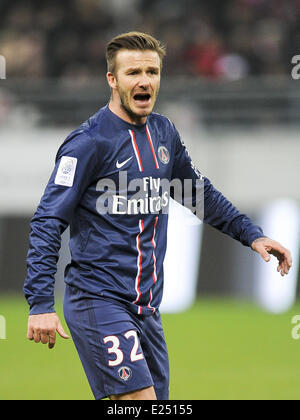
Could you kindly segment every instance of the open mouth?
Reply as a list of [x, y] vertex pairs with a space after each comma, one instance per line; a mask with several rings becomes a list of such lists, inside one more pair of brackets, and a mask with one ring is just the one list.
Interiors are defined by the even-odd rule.
[[133, 96], [133, 97], [135, 101], [141, 104], [146, 104], [150, 101], [151, 97], [151, 95], [147, 93], [138, 93]]

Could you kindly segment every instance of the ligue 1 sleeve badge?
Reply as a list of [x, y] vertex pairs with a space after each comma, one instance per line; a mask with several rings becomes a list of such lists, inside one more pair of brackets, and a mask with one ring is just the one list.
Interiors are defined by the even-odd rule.
[[160, 161], [164, 164], [168, 164], [170, 159], [170, 155], [168, 149], [164, 146], [160, 146], [158, 149], [158, 154]]
[[63, 165], [61, 169], [62, 173], [66, 175], [70, 173], [72, 171], [74, 164], [73, 160], [70, 159], [66, 161]]
[[57, 185], [67, 186], [68, 187], [72, 187], [73, 185], [77, 163], [77, 158], [67, 156], [63, 156], [61, 159], [56, 175], [54, 183]]
[[118, 371], [118, 374], [121, 379], [125, 381], [129, 380], [131, 378], [132, 374], [132, 372], [130, 368], [126, 366], [122, 366]]

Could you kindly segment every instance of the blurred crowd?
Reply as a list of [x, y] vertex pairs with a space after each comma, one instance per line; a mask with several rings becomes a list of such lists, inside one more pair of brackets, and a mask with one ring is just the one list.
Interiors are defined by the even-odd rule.
[[292, 56], [300, 52], [300, 0], [129, 0], [19, 0], [15, 2], [8, 0], [0, 0], [0, 54], [6, 58], [8, 77], [24, 77], [41, 78], [46, 77], [65, 78], [70, 77], [84, 79], [102, 76], [106, 70], [104, 53], [106, 43], [117, 34], [131, 30], [138, 30], [150, 33], [162, 40], [167, 46], [167, 54], [164, 66], [167, 75], [188, 75], [214, 78], [241, 79], [254, 75], [281, 75], [290, 72]]

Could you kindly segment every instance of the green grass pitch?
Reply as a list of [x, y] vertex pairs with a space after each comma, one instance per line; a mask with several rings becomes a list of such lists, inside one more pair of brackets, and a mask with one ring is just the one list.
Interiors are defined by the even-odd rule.
[[[169, 352], [171, 373], [170, 396], [172, 400], [188, 399], [197, 400], [279, 399], [294, 400], [300, 398], [300, 340], [294, 340], [291, 334], [293, 326], [291, 322], [293, 316], [300, 315], [300, 304], [298, 303], [287, 313], [279, 315], [269, 314], [250, 303], [233, 300], [200, 299], [189, 310], [178, 314], [163, 314], [163, 323]], [[28, 341], [26, 337], [28, 308], [23, 298], [11, 297], [0, 297], [0, 314], [6, 318], [6, 340], [0, 340], [0, 400], [34, 400], [45, 399], [50, 400], [93, 399], [72, 340], [66, 341], [59, 337], [54, 350], [49, 350], [47, 346]], [[68, 332], [62, 313], [62, 306], [58, 303], [57, 310], [63, 324]]]

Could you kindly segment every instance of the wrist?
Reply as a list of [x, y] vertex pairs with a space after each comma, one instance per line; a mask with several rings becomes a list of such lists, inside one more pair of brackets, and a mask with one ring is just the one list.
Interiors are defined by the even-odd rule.
[[251, 246], [252, 249], [253, 247], [253, 245], [259, 242], [263, 242], [266, 238], [267, 239], [269, 238], [266, 236], [259, 236], [259, 237], [252, 241]]

